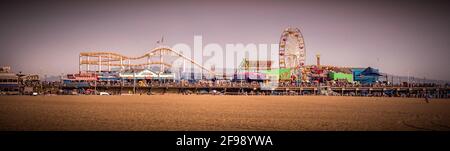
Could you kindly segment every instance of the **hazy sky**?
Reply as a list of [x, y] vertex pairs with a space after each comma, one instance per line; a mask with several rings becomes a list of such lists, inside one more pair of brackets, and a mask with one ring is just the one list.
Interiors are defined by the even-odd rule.
[[194, 35], [203, 35], [203, 43], [217, 43], [223, 45], [227, 43], [278, 43], [282, 30], [288, 26], [300, 28], [305, 38], [307, 53], [307, 64], [315, 63], [314, 55], [320, 52], [322, 64], [342, 66], [373, 67], [379, 68], [382, 72], [400, 75], [410, 75], [450, 81], [450, 28], [450, 5], [441, 2], [419, 1], [311, 1], [241, 1], [172, 1], [168, 2], [158, 1], [49, 1], [24, 2], [16, 1], [2, 2], [0, 12], [1, 19], [0, 30], [0, 65], [11, 65], [14, 71], [52, 75], [78, 72], [78, 53], [84, 51], [111, 51], [131, 56], [139, 56], [156, 46], [156, 41], [164, 35], [166, 44], [186, 43], [192, 45]]

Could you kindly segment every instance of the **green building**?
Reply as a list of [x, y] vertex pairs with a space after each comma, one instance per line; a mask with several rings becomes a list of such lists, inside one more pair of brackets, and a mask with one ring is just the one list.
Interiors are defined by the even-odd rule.
[[329, 74], [329, 78], [332, 80], [347, 80], [349, 82], [353, 82], [353, 74], [349, 74], [338, 72], [330, 72]]

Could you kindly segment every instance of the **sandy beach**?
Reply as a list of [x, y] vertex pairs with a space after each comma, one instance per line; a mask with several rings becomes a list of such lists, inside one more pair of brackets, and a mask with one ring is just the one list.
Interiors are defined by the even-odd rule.
[[323, 130], [329, 131], [378, 130], [450, 130], [450, 100], [438, 99], [427, 103], [422, 99], [399, 98], [363, 97], [298, 96], [223, 96], [201, 95], [165, 95], [141, 96], [134, 96], [0, 96], [0, 130], [39, 130], [101, 130], [149, 131], [196, 130], [245, 130], [277, 130], [300, 131]]

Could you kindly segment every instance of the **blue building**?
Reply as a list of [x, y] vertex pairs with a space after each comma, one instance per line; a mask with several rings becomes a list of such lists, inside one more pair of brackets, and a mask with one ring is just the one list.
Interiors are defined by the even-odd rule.
[[369, 67], [367, 68], [353, 68], [352, 71], [354, 79], [354, 81], [357, 81], [364, 85], [367, 84], [372, 84], [378, 81], [379, 76], [381, 76], [378, 69], [374, 69], [374, 68]]

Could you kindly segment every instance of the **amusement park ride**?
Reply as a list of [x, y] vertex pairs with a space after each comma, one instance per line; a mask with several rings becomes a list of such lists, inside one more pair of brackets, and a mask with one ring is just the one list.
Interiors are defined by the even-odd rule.
[[290, 27], [285, 29], [282, 33], [280, 40], [279, 47], [279, 68], [282, 69], [286, 69], [290, 70], [291, 80], [299, 80], [300, 76], [303, 81], [306, 80], [306, 75], [301, 71], [304, 71], [303, 68], [305, 64], [306, 52], [305, 44], [304, 39], [302, 34], [298, 28], [290, 28]]
[[[122, 71], [127, 69], [146, 68], [146, 67], [150, 68], [151, 65], [159, 65], [159, 74], [165, 72], [165, 68], [169, 68], [173, 65], [164, 62], [164, 58], [168, 56], [173, 56], [178, 57], [183, 59], [183, 71], [185, 71], [185, 65], [187, 61], [197, 66], [208, 73], [214, 75], [214, 71], [206, 68], [195, 61], [176, 51], [169, 47], [161, 46], [151, 50], [147, 53], [141, 56], [137, 57], [130, 57], [115, 53], [109, 52], [84, 52], [80, 53], [79, 58], [79, 73], [87, 72], [85, 73], [94, 72], [101, 72], [106, 70], [102, 69], [106, 66], [108, 71], [112, 71], [112, 69], [118, 67], [119, 71]], [[131, 61], [142, 61], [142, 59], [146, 59], [145, 63], [132, 64]], [[92, 71], [91, 66], [98, 67]], [[155, 58], [157, 59], [155, 62]], [[82, 67], [85, 66], [85, 68]]]

